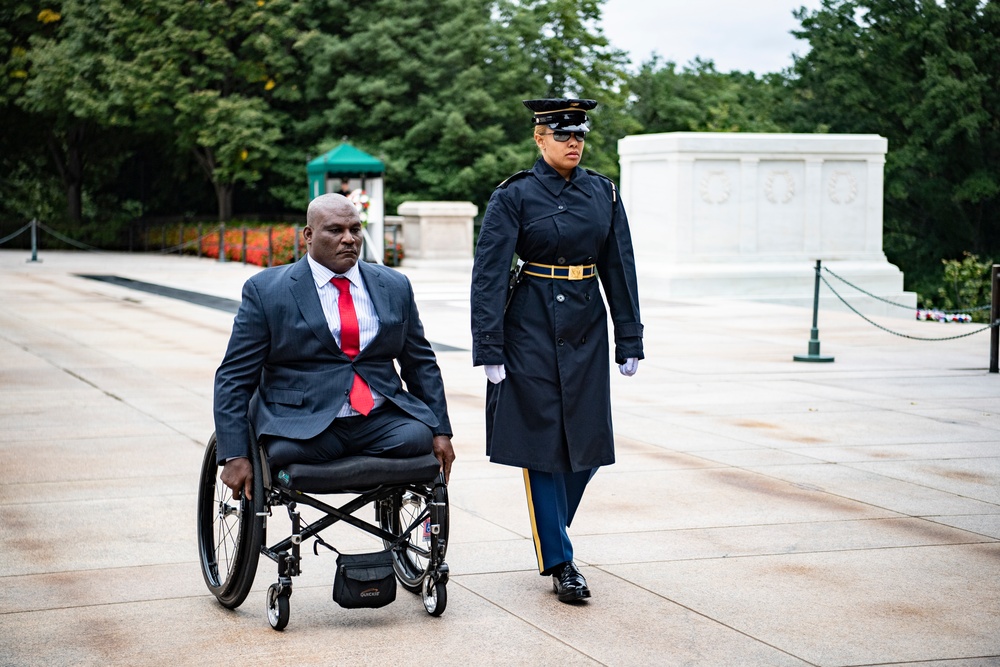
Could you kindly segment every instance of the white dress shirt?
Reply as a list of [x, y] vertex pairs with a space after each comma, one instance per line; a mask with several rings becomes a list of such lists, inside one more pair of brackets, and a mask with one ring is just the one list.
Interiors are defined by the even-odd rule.
[[[356, 263], [345, 274], [336, 274], [307, 255], [307, 260], [310, 266], [321, 305], [330, 330], [338, 345], [342, 347], [340, 316], [338, 303], [340, 291], [330, 282], [333, 277], [344, 277], [350, 281], [350, 292], [358, 320], [359, 332], [359, 349], [362, 350], [372, 341], [379, 331], [379, 320]], [[355, 416], [360, 414], [347, 401], [337, 417]], [[381, 406], [385, 399], [382, 395], [369, 387], [374, 402], [373, 410]]]

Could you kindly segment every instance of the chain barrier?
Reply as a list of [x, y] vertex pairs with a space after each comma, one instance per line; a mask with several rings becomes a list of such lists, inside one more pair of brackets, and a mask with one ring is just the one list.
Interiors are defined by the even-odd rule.
[[[911, 306], [894, 302], [871, 293], [845, 279], [834, 272], [824, 265], [822, 269], [849, 286], [862, 293], [884, 303], [909, 310], [913, 310]], [[935, 311], [947, 315], [962, 314], [970, 312], [979, 312], [992, 309], [990, 305], [951, 311], [944, 311], [937, 310]]]
[[0, 246], [18, 236], [22, 233], [30, 229], [32, 223], [27, 223], [23, 227], [11, 234], [1, 239], [0, 240]]
[[[46, 226], [44, 223], [36, 222], [37, 228], [46, 232], [61, 241], [82, 250], [93, 252], [109, 252], [105, 250], [79, 242], [60, 233]], [[192, 245], [218, 235], [218, 231], [213, 231], [191, 240], [182, 243], [169, 248], [165, 248], [158, 251], [162, 254], [167, 254], [179, 251]], [[28, 223], [15, 232], [1, 239], [0, 244], [1, 245], [15, 238], [26, 231], [30, 229], [33, 223]]]
[[[79, 249], [91, 252], [104, 253], [111, 252], [73, 239], [53, 229], [38, 221], [33, 221], [14, 232], [0, 239], [0, 246], [34, 227], [47, 233], [62, 242]], [[170, 247], [166, 247], [155, 251], [160, 254], [166, 254], [179, 253], [188, 247], [200, 247], [203, 242], [216, 239], [221, 234], [216, 228], [208, 232]], [[270, 252], [268, 245], [246, 245], [245, 240], [242, 246], [244, 255], [250, 249]], [[296, 237], [295, 257], [298, 257], [298, 237]], [[233, 247], [230, 243], [223, 242], [227, 249]], [[247, 263], [245, 257], [242, 262]]]
[[104, 253], [108, 251], [74, 240], [48, 227], [43, 223], [37, 221], [37, 227], [42, 230], [48, 233], [57, 239], [82, 250], [93, 252]]
[[[1000, 326], [1000, 319], [986, 326], [971, 332], [966, 333], [953, 336], [936, 338], [914, 336], [897, 332], [887, 328], [875, 322], [860, 312], [838, 293], [824, 276], [820, 275], [819, 277], [840, 301], [852, 311], [863, 319], [877, 328], [894, 335], [912, 340], [929, 341], [944, 341], [958, 339], [974, 335], [993, 328]], [[879, 299], [885, 301], [885, 299]]]
[[167, 248], [163, 248], [158, 251], [161, 254], [169, 254], [180, 251], [186, 248], [203, 242], [208, 239], [217, 237], [220, 233], [216, 230], [213, 230], [198, 237]]

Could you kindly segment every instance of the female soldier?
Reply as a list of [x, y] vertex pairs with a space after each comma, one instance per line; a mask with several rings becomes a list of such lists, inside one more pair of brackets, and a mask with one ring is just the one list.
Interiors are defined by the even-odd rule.
[[[616, 362], [625, 376], [634, 374], [643, 352], [634, 259], [626, 215], [612, 180], [579, 167], [589, 120], [586, 112], [596, 106], [595, 100], [543, 99], [523, 102], [534, 113], [535, 141], [541, 153], [533, 168], [511, 176], [496, 189], [488, 203], [475, 255], [471, 301], [474, 365], [484, 365], [488, 379], [486, 407], [487, 452], [492, 462], [523, 467], [530, 519], [540, 574], [553, 576], [553, 587], [562, 602], [575, 602], [590, 597], [589, 587], [573, 561], [573, 550], [567, 532], [585, 488], [598, 467], [615, 462], [610, 402], [607, 316], [597, 277], [607, 296], [614, 325]], [[519, 281], [508, 301], [508, 277], [515, 252], [523, 263]]]

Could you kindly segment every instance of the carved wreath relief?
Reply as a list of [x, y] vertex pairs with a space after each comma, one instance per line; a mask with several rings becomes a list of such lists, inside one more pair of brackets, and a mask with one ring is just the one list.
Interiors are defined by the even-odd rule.
[[[772, 203], [787, 204], [795, 197], [795, 181], [789, 170], [772, 170], [765, 181], [764, 188], [764, 192], [766, 199]], [[783, 179], [784, 187], [782, 192], [776, 193], [775, 183], [778, 178]]]
[[701, 199], [706, 203], [711, 204], [723, 204], [730, 198], [731, 188], [731, 183], [728, 175], [722, 170], [712, 170], [706, 172], [700, 182], [699, 191]]
[[836, 204], [851, 204], [857, 197], [858, 185], [855, 177], [850, 171], [844, 170], [837, 170], [832, 173], [828, 185], [828, 193], [830, 200]]

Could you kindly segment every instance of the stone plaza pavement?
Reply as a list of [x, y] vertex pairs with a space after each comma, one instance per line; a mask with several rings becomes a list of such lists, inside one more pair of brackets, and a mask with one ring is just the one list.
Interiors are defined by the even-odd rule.
[[[209, 595], [200, 572], [195, 534], [196, 487], [204, 444], [212, 431], [212, 383], [231, 328], [233, 313], [79, 276], [110, 275], [232, 299], [256, 268], [189, 257], [42, 251], [34, 264], [25, 250], [0, 253], [0, 665], [693, 665], [928, 665], [976, 667], [1000, 664], [1000, 378], [988, 373], [989, 333], [945, 342], [924, 342], [888, 335], [848, 312], [820, 312], [822, 352], [837, 357], [833, 364], [795, 363], [791, 356], [807, 352], [810, 310], [746, 302], [664, 301], [649, 289], [641, 294], [647, 355], [634, 378], [612, 377], [618, 462], [595, 476], [570, 534], [595, 597], [583, 607], [560, 604], [535, 568], [520, 470], [489, 464], [483, 453], [485, 377], [471, 365], [468, 302], [469, 264], [402, 268], [414, 284], [429, 339], [439, 346], [459, 457], [450, 483], [451, 523], [449, 602], [443, 617], [429, 617], [417, 597], [400, 590], [396, 603], [379, 610], [343, 610], [330, 599], [335, 554], [303, 549], [303, 575], [296, 579], [288, 629], [275, 633], [266, 620], [263, 596], [277, 569], [264, 558], [248, 601], [231, 612]], [[948, 336], [980, 327], [882, 318], [881, 323], [912, 336]], [[340, 524], [323, 535], [340, 547], [372, 550], [373, 539]], [[278, 514], [270, 524], [273, 537], [288, 519]]]

